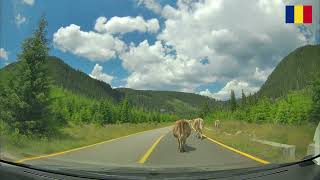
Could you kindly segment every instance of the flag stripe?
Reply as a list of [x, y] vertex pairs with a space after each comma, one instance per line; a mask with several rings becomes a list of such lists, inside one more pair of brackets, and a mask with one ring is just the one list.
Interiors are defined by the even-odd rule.
[[302, 24], [303, 22], [303, 6], [301, 5], [295, 5], [294, 8], [294, 23], [297, 24]]
[[294, 23], [294, 6], [286, 6], [286, 23]]
[[303, 6], [303, 23], [312, 23], [312, 6], [310, 5], [307, 5]]

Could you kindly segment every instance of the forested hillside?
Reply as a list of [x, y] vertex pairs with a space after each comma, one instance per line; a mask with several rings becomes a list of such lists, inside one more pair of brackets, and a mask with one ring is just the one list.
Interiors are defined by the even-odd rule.
[[91, 98], [106, 98], [115, 100], [117, 102], [123, 98], [123, 94], [122, 94], [115, 90], [108, 84], [102, 81], [97, 80], [92, 78], [86, 74], [81, 71], [73, 69], [69, 65], [65, 64], [62, 60], [56, 57], [50, 57], [48, 61], [48, 67], [49, 73], [52, 78], [55, 82], [56, 85], [64, 88], [70, 91], [84, 95]]
[[320, 45], [306, 45], [308, 46], [301, 47], [292, 52], [281, 61], [270, 75], [257, 94], [259, 96], [265, 96], [273, 98], [277, 98], [287, 94], [291, 90], [300, 90], [304, 88], [308, 85], [315, 79], [316, 73], [320, 72]]
[[105, 124], [124, 123], [130, 123], [153, 122], [159, 122], [172, 121], [176, 118], [175, 116], [153, 111], [146, 111], [140, 108], [130, 105], [127, 98], [124, 99], [117, 105], [108, 100], [98, 100], [75, 94], [65, 89], [61, 88], [54, 87], [51, 91], [51, 97], [55, 99], [52, 104], [52, 109], [58, 117], [55, 118], [63, 122], [67, 122], [71, 123], [80, 124], [95, 123], [105, 125]]
[[207, 119], [225, 119], [240, 120], [255, 123], [271, 123], [292, 124], [319, 123], [320, 111], [320, 45], [308, 45], [297, 49], [291, 53], [281, 61], [258, 92], [253, 95], [249, 96], [243, 93], [240, 99], [236, 100], [232, 89], [230, 93], [230, 99], [226, 102], [228, 105], [221, 109], [214, 109], [207, 117]]
[[[218, 103], [213, 99], [196, 94], [170, 91], [159, 91], [137, 90], [124, 88], [114, 89], [107, 83], [94, 79], [82, 72], [74, 69], [65, 63], [59, 58], [51, 56], [45, 61], [48, 71], [48, 75], [55, 86], [64, 88], [69, 91], [89, 98], [100, 99], [106, 99], [111, 100], [115, 103], [118, 103], [127, 96], [131, 105], [143, 108], [147, 110], [165, 113], [176, 113], [184, 116], [197, 115], [199, 109], [204, 103], [208, 103], [211, 105]], [[10, 79], [15, 77], [17, 72], [19, 69], [18, 67], [21, 62], [15, 62], [7, 66], [0, 70], [0, 81], [7, 83]]]
[[[48, 75], [50, 79], [56, 87], [57, 86], [62, 87], [72, 92], [91, 98], [100, 99], [102, 98], [112, 100], [115, 102], [119, 102], [122, 98], [123, 94], [111, 88], [109, 84], [103, 82], [92, 78], [86, 74], [78, 70], [75, 70], [58, 58], [53, 56], [49, 56], [45, 62], [48, 71]], [[0, 81], [6, 82], [7, 81], [14, 77], [19, 69], [18, 67], [20, 62], [15, 62], [7, 66], [0, 70]]]
[[118, 88], [119, 91], [127, 95], [130, 102], [131, 103], [136, 106], [143, 107], [144, 109], [155, 110], [160, 111], [166, 113], [173, 113], [182, 115], [187, 116], [198, 116], [198, 112], [206, 102], [210, 108], [217, 105], [222, 102], [215, 101], [214, 99], [208, 97], [195, 94], [191, 93], [178, 92], [172, 91], [163, 91], [141, 90], [137, 90], [125, 88]]

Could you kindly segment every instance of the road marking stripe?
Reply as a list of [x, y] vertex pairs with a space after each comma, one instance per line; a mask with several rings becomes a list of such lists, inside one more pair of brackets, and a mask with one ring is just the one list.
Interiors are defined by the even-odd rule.
[[[160, 128], [153, 129], [147, 130], [135, 133], [120, 137], [104, 141], [89, 145], [64, 151], [59, 152], [46, 155], [37, 156], [28, 158], [26, 158], [15, 161], [17, 163], [21, 163], [26, 161], [39, 159], [46, 158], [50, 157], [64, 154], [75, 151], [91, 147], [95, 146], [100, 144], [107, 143], [121, 139], [126, 138], [130, 136], [131, 136], [147, 132], [148, 131], [156, 130], [156, 129], [162, 129]], [[163, 128], [169, 127], [172, 126], [171, 124], [170, 126], [162, 127]]]
[[142, 164], [145, 163], [145, 162], [149, 157], [155, 148], [159, 143], [161, 140], [165, 135], [163, 135], [159, 137], [155, 142], [146, 152], [138, 162], [138, 163]]
[[215, 143], [222, 146], [223, 147], [239, 154], [254, 160], [263, 164], [270, 164], [270, 162], [263, 160], [259, 158], [255, 157], [251, 155], [236, 149], [226, 145], [218, 141], [214, 140], [209, 137], [205, 135], [204, 135], [206, 138]]
[[213, 131], [211, 130], [214, 130], [206, 127], [205, 127], [205, 129]]
[[[225, 148], [237, 153], [244, 156], [254, 160], [263, 164], [270, 164], [270, 162], [261, 159], [256, 157], [249, 154], [236, 149], [226, 145], [220, 142], [209, 137], [205, 135], [204, 135], [206, 138], [215, 143], [220, 145]], [[214, 129], [210, 129], [206, 127], [205, 128], [205, 129], [213, 131], [212, 130]]]

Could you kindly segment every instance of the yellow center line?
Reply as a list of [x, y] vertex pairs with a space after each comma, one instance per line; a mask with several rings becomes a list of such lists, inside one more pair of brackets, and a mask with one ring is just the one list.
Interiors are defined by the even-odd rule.
[[145, 162], [149, 157], [155, 148], [159, 143], [161, 140], [165, 135], [163, 135], [159, 137], [154, 143], [146, 152], [141, 158], [141, 159], [137, 162], [141, 164], [145, 163]]
[[249, 158], [256, 161], [261, 163], [264, 164], [269, 164], [271, 163], [265, 160], [261, 160], [263, 159], [258, 158], [246, 153], [231, 147], [224, 144], [205, 135], [203, 136], [205, 137], [211, 141], [221, 146], [234, 152]]
[[[54, 156], [60, 155], [75, 151], [91, 147], [105, 143], [107, 143], [118, 140], [129, 137], [130, 136], [136, 135], [150, 131], [155, 130], [157, 129], [149, 129], [151, 130], [147, 130], [135, 133], [120, 137], [104, 141], [89, 145], [81, 147], [68, 150], [55, 153], [44, 155], [37, 156], [21, 159], [14, 162], [19, 163], [21, 163], [27, 161], [39, 159], [48, 158]], [[170, 126], [162, 127], [163, 128], [170, 127], [171, 125]], [[159, 129], [161, 128], [156, 128]]]
[[[205, 135], [202, 135], [205, 137], [214, 143], [215, 143], [225, 148], [241, 155], [256, 161], [263, 164], [269, 164], [271, 163], [265, 160], [263, 160], [259, 158], [249, 154], [236, 149], [232, 147], [226, 145], [220, 142], [209, 137]], [[213, 129], [206, 128], [205, 129], [211, 130]]]

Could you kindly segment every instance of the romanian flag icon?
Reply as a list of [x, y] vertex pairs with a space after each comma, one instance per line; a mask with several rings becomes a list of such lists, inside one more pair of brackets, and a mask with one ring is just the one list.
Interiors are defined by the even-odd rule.
[[312, 6], [310, 5], [290, 5], [286, 6], [286, 23], [303, 24], [311, 24], [312, 22]]

